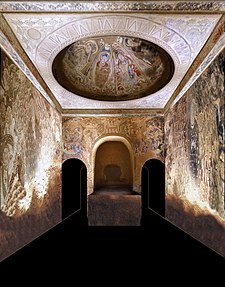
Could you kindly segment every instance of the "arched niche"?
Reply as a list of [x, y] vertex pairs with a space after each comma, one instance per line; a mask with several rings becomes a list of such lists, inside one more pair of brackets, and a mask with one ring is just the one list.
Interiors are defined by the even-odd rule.
[[122, 137], [118, 136], [108, 136], [99, 140], [95, 145], [93, 149], [93, 191], [102, 187], [108, 188], [113, 187], [127, 187], [131, 189], [133, 188], [133, 153], [132, 148], [128, 140]]
[[64, 161], [62, 165], [62, 219], [64, 219], [72, 214], [76, 214], [77, 220], [78, 225], [80, 225], [87, 222], [87, 169], [84, 163], [80, 160], [75, 158], [71, 158]]
[[142, 168], [141, 178], [142, 190], [142, 217], [145, 217], [144, 220], [148, 217], [148, 210], [152, 210], [165, 218], [165, 165], [162, 161], [158, 159], [153, 158], [148, 160], [144, 164]]

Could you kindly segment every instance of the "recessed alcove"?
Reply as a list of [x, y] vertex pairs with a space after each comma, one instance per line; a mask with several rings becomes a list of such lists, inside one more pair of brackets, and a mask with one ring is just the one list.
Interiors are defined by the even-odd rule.
[[96, 154], [94, 176], [95, 177], [94, 184], [94, 191], [105, 189], [112, 190], [112, 189], [117, 190], [126, 188], [132, 190], [132, 180], [133, 182], [131, 159], [130, 154], [128, 149], [124, 143], [119, 141], [108, 141], [101, 144], [98, 148]]

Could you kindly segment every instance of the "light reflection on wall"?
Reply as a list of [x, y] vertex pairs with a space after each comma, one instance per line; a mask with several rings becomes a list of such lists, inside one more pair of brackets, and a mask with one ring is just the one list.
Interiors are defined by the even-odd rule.
[[[0, 171], [1, 191], [1, 210], [8, 216], [21, 216], [27, 212], [34, 202], [40, 206], [48, 201], [48, 198], [44, 199], [48, 191], [49, 183], [49, 179], [51, 175], [51, 170], [55, 168], [55, 171], [60, 172], [61, 159], [60, 155], [61, 127], [61, 117], [40, 94], [19, 69], [2, 53], [1, 86], [1, 92], [2, 100], [0, 106], [1, 115], [0, 130], [0, 138], [5, 139], [3, 151], [0, 156], [2, 166]], [[56, 196], [60, 192], [59, 187], [55, 194]], [[37, 211], [32, 210], [32, 213]]]
[[213, 214], [217, 214], [221, 218], [225, 218], [224, 185], [224, 147], [225, 141], [223, 132], [224, 126], [224, 79], [225, 51], [224, 49], [213, 62], [186, 93], [167, 114], [165, 118], [165, 145], [167, 154], [166, 159], [166, 192], [167, 196], [174, 195], [179, 199], [187, 199], [191, 204], [195, 204], [202, 209], [202, 212], [207, 212]]
[[[26, 192], [26, 196], [19, 200], [18, 203], [18, 207], [20, 211], [20, 214], [22, 214], [26, 212], [29, 208], [32, 201], [33, 193], [33, 188], [30, 183], [25, 183], [25, 184], [24, 188]], [[10, 214], [11, 216], [15, 214]], [[7, 215], [7, 210], [6, 213]]]

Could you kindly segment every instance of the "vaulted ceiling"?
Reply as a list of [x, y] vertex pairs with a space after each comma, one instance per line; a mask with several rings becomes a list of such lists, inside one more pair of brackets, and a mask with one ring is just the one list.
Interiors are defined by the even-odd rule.
[[177, 101], [215, 56], [225, 45], [225, 16], [225, 1], [98, 1], [85, 2], [49, 1], [38, 2], [32, 1], [3, 1], [0, 3], [1, 21], [0, 44], [2, 49], [14, 60], [48, 100], [64, 113], [74, 113], [81, 111], [94, 110], [98, 111], [109, 110], [143, 110], [165, 112], [168, 107]]

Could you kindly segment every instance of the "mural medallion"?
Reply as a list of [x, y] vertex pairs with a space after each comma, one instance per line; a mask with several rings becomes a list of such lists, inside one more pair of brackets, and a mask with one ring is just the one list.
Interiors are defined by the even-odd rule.
[[87, 38], [77, 41], [63, 49], [54, 59], [52, 67], [53, 74], [59, 84], [72, 93], [89, 98], [97, 100], [111, 101], [132, 100], [152, 94], [164, 87], [172, 78], [174, 71], [174, 65], [172, 59], [167, 52], [160, 47], [148, 41], [138, 38], [123, 36], [113, 36]]

